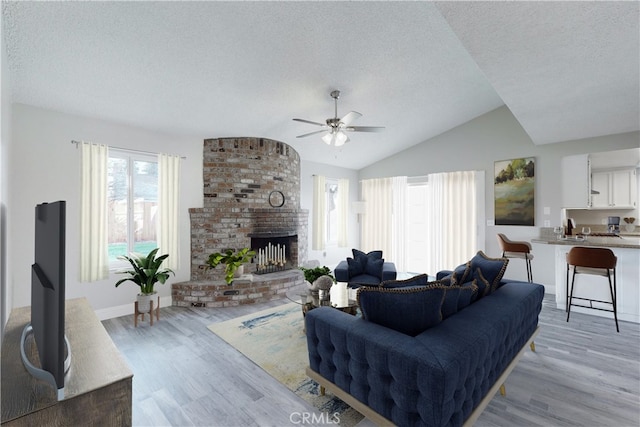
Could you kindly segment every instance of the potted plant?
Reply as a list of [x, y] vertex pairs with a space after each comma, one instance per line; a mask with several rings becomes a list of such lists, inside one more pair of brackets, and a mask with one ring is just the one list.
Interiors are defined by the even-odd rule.
[[161, 269], [161, 264], [170, 255], [166, 254], [156, 257], [159, 248], [154, 248], [147, 256], [136, 253], [132, 253], [128, 256], [124, 255], [117, 258], [129, 262], [134, 270], [127, 269], [116, 272], [118, 274], [127, 274], [128, 276], [115, 283], [116, 288], [121, 284], [127, 281], [131, 281], [140, 287], [140, 293], [137, 297], [138, 305], [138, 311], [141, 313], [149, 312], [151, 297], [155, 294], [154, 285], [158, 282], [164, 284], [171, 274], [175, 274], [172, 270], [167, 268]]
[[231, 249], [227, 249], [224, 253], [217, 252], [210, 255], [207, 262], [208, 268], [214, 268], [219, 264], [225, 264], [225, 281], [230, 286], [235, 276], [238, 277], [243, 274], [244, 266], [243, 264], [250, 261], [253, 256], [255, 256], [255, 251], [251, 250], [248, 248], [243, 248], [236, 252]]
[[329, 268], [325, 266], [318, 267], [310, 268], [300, 267], [304, 274], [305, 280], [311, 284], [313, 284], [315, 280], [322, 276], [329, 276], [333, 280], [334, 284], [336, 281]]
[[329, 268], [325, 266], [310, 268], [300, 267], [304, 274], [305, 280], [311, 285], [310, 289], [313, 299], [318, 298], [317, 306], [328, 300], [329, 300], [329, 293], [331, 288], [336, 281]]

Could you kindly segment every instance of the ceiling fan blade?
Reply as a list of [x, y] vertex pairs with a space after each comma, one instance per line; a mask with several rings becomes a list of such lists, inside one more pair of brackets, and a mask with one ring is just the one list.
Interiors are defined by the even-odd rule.
[[352, 122], [362, 116], [362, 114], [358, 112], [354, 111], [352, 111], [348, 113], [339, 121], [345, 126], [347, 126]]
[[295, 118], [291, 120], [311, 124], [324, 127], [328, 127], [327, 126], [325, 123], [321, 123], [308, 120], [304, 119]]
[[326, 130], [320, 130], [316, 131], [300, 135], [297, 136], [297, 138], [301, 138], [310, 136], [316, 134], [326, 132]]
[[379, 132], [383, 131], [386, 127], [366, 126], [350, 126], [345, 128], [345, 130], [349, 131], [362, 132]]

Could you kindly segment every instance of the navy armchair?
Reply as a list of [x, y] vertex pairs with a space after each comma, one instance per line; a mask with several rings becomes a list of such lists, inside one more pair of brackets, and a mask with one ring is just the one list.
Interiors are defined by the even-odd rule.
[[391, 280], [395, 280], [397, 275], [395, 264], [392, 262], [386, 262], [382, 257], [382, 251], [373, 251], [366, 254], [356, 249], [352, 249], [353, 257], [340, 262], [334, 271], [334, 276], [338, 282], [347, 282], [349, 287], [356, 288], [363, 285], [376, 286], [384, 281]]

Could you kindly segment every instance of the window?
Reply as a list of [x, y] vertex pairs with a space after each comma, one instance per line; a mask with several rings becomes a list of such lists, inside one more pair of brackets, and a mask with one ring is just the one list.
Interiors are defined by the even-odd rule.
[[156, 156], [132, 153], [111, 149], [109, 153], [108, 164], [108, 188], [107, 192], [108, 204], [108, 249], [109, 263], [113, 266], [120, 262], [117, 257], [123, 255], [127, 255], [132, 252], [147, 253], [157, 246], [156, 227], [156, 221], [158, 209], [158, 164]]

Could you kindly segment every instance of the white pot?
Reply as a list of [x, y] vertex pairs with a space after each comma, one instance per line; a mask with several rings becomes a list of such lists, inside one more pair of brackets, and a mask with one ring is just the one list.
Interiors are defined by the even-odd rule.
[[625, 224], [625, 231], [628, 232], [633, 232], [635, 229], [635, 225], [631, 224]]
[[235, 270], [234, 274], [234, 278], [238, 278], [242, 276], [244, 273], [244, 265], [245, 264], [241, 265]]
[[136, 298], [136, 300], [138, 303], [138, 312], [141, 313], [149, 313], [150, 311], [150, 304], [151, 302], [154, 298], [157, 293], [158, 292], [154, 292], [150, 294], [138, 294]]

